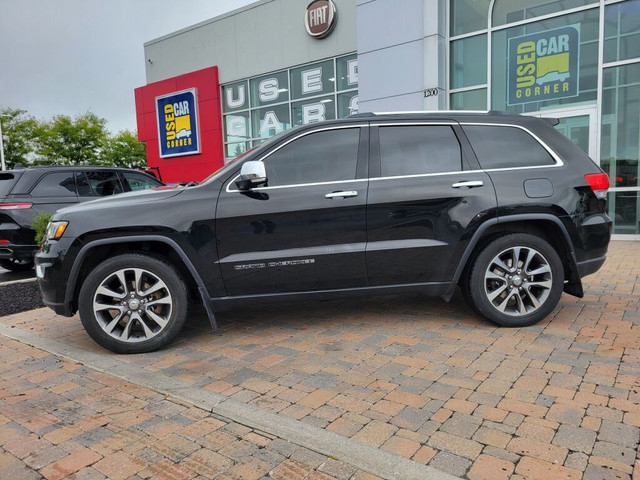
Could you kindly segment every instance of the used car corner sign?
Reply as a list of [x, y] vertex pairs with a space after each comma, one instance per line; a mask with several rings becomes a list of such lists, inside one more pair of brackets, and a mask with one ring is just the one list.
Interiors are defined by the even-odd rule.
[[337, 22], [337, 11], [333, 0], [314, 0], [306, 7], [305, 20], [306, 30], [310, 36], [320, 39], [327, 37], [333, 30]]
[[156, 112], [158, 124], [158, 133], [160, 152], [160, 157], [163, 158], [200, 153], [198, 123], [196, 89], [189, 89], [156, 97]]

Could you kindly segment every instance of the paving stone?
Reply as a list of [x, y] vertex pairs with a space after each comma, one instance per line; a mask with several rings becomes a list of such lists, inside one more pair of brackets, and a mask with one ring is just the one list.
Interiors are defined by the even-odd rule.
[[435, 455], [435, 457], [429, 462], [429, 466], [441, 471], [457, 476], [463, 476], [472, 464], [472, 462], [468, 459], [445, 451], [441, 451]]
[[590, 454], [596, 439], [596, 432], [586, 429], [569, 425], [560, 425], [556, 435], [553, 440], [554, 444], [568, 449], [574, 451]]
[[615, 423], [608, 420], [603, 420], [598, 436], [599, 441], [614, 443], [620, 445], [631, 448], [637, 448], [640, 437], [640, 428], [634, 426]]
[[588, 465], [584, 473], [583, 480], [630, 480], [632, 476], [605, 467], [594, 465]]
[[475, 461], [466, 475], [471, 480], [508, 480], [511, 476], [515, 468], [514, 464], [499, 458], [484, 454], [481, 454]]

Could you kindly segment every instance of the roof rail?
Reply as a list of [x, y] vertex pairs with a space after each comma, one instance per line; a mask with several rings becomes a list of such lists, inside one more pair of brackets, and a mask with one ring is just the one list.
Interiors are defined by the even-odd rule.
[[401, 111], [379, 112], [365, 112], [354, 114], [349, 116], [349, 118], [355, 118], [369, 116], [382, 116], [391, 115], [414, 114], [471, 114], [504, 113], [508, 112], [501, 112], [482, 110], [422, 110], [420, 111]]

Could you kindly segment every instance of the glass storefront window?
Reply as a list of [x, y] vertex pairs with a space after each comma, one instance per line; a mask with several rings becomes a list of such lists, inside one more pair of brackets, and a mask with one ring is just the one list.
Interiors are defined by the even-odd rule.
[[253, 138], [268, 138], [285, 130], [291, 128], [290, 113], [288, 104], [282, 104], [251, 111], [251, 119]]
[[459, 88], [477, 85], [486, 84], [487, 78], [487, 38], [486, 34], [470, 37], [455, 41], [451, 43], [450, 60], [450, 67], [451, 89]]
[[292, 98], [301, 98], [320, 95], [335, 91], [335, 78], [333, 60], [326, 61], [297, 68], [291, 70], [291, 88]]
[[450, 32], [451, 36], [460, 35], [486, 29], [490, 0], [451, 0], [450, 9]]
[[308, 100], [296, 102], [292, 103], [291, 112], [294, 126], [299, 126], [312, 123], [316, 123], [322, 121], [335, 119], [335, 98], [333, 95], [314, 99], [313, 103]]
[[344, 118], [350, 116], [350, 115], [359, 113], [359, 100], [358, 91], [352, 91], [350, 92], [338, 94], [337, 98], [338, 104], [338, 118]]
[[[593, 8], [588, 10], [492, 32], [492, 91], [491, 108], [518, 113], [539, 111], [547, 108], [596, 101], [597, 92], [599, 8]], [[509, 78], [510, 62], [522, 69], [523, 77]], [[550, 34], [542, 43], [544, 49], [539, 53], [535, 34]], [[570, 69], [571, 55], [578, 53], [577, 76]], [[569, 35], [573, 31], [577, 32], [579, 40], [578, 52], [573, 44], [575, 36]], [[526, 51], [529, 47], [534, 50]], [[544, 53], [544, 62], [541, 54]]]
[[464, 91], [465, 92], [452, 93], [450, 96], [450, 108], [453, 110], [486, 110], [487, 106], [487, 91], [486, 87], [481, 89]]
[[604, 53], [604, 63], [626, 60], [640, 56], [640, 0], [628, 0], [623, 2], [605, 6]]
[[224, 113], [247, 109], [249, 108], [249, 90], [247, 81], [241, 81], [226, 85], [223, 88], [223, 111]]
[[337, 79], [337, 90], [346, 90], [353, 89], [358, 87], [358, 71], [357, 54], [336, 59]]
[[260, 107], [272, 104], [285, 102], [289, 100], [289, 79], [286, 71], [266, 75], [250, 80], [250, 95], [252, 107]]
[[573, 8], [594, 4], [598, 4], [598, 0], [504, 0], [496, 0], [493, 11], [493, 26], [497, 26], [534, 18], [567, 10]]
[[623, 189], [634, 188], [635, 191], [614, 191], [609, 194], [609, 214], [614, 221], [614, 233], [631, 234], [640, 234], [640, 218], [638, 180], [640, 157], [640, 62], [618, 67], [605, 68], [603, 79], [602, 121], [601, 142], [601, 166], [609, 174], [612, 187]]
[[251, 145], [255, 146], [274, 135], [293, 126], [338, 118], [343, 118], [358, 112], [358, 62], [356, 53], [267, 74], [223, 85], [222, 90], [223, 123], [224, 127], [223, 139], [225, 147], [224, 151], [226, 156], [237, 156], [236, 152], [243, 151]]

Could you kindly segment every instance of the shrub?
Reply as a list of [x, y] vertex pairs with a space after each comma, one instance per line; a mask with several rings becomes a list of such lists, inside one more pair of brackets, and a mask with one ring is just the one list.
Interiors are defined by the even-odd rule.
[[54, 215], [50, 213], [42, 212], [40, 214], [36, 215], [32, 221], [31, 228], [36, 232], [35, 239], [36, 244], [41, 245], [44, 239], [47, 227], [49, 222]]

